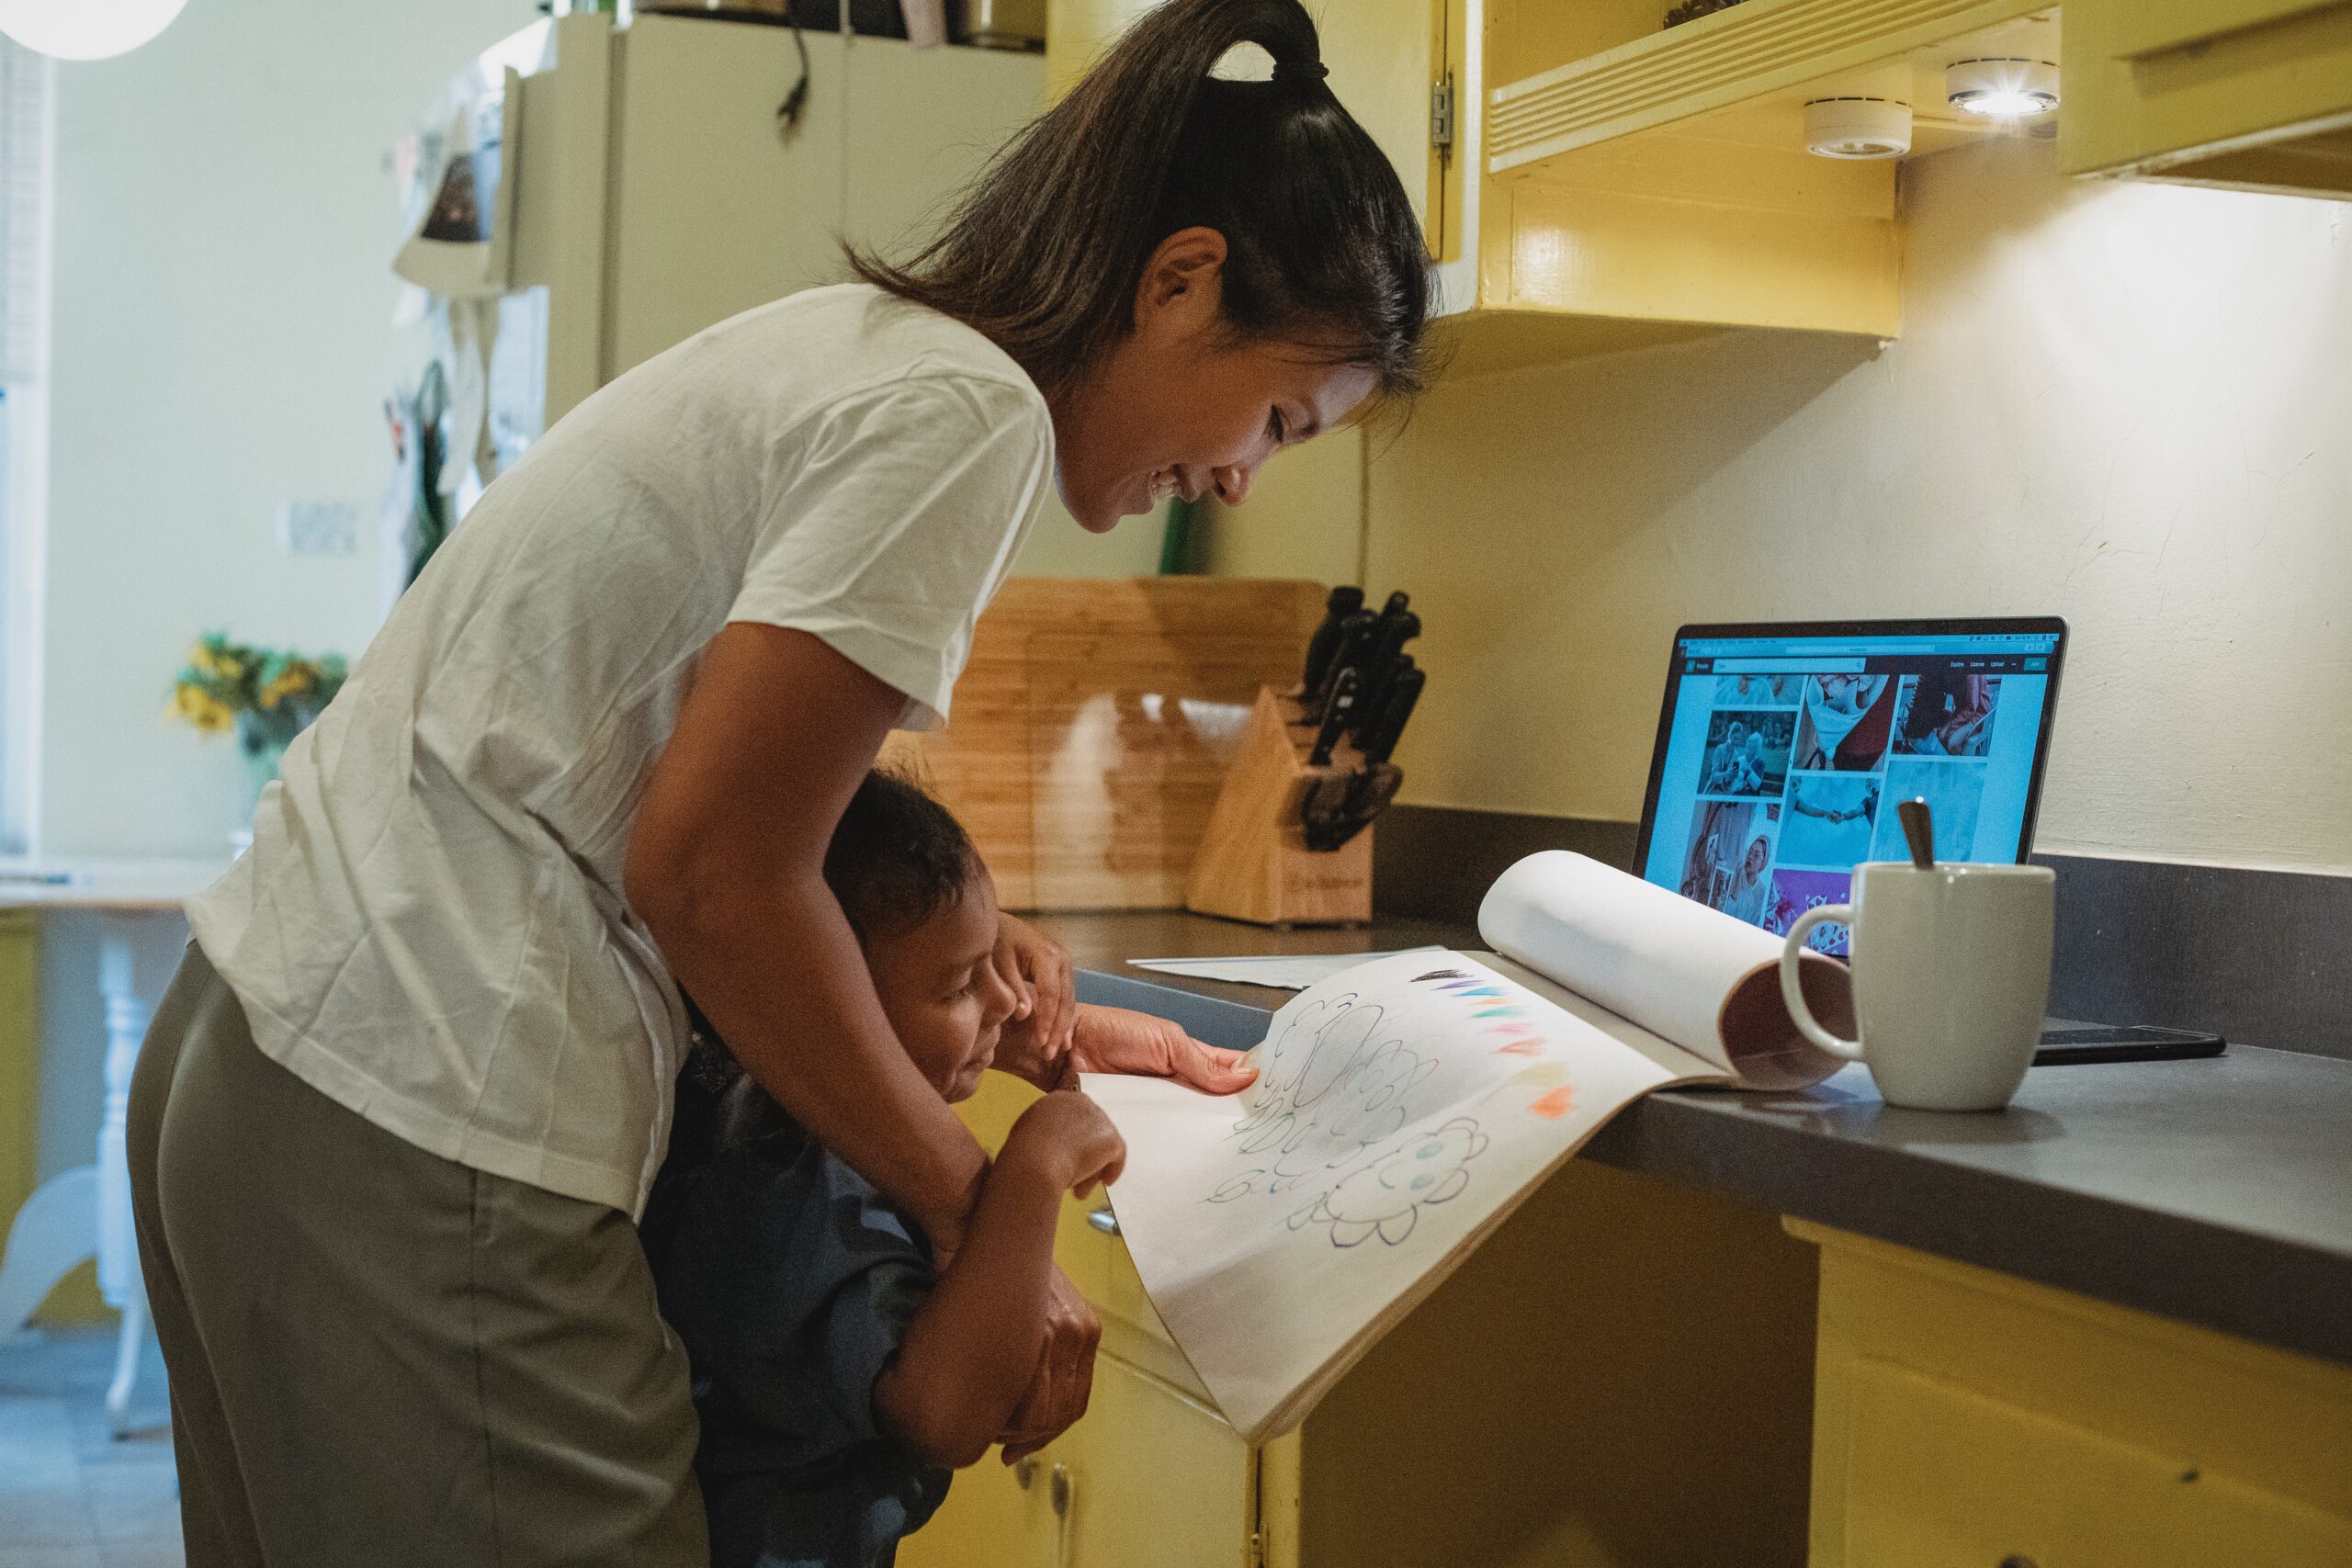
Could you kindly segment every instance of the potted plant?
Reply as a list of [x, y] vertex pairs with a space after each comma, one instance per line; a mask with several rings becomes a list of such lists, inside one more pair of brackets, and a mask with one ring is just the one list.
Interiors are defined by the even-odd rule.
[[175, 682], [167, 716], [189, 724], [205, 736], [234, 732], [248, 768], [254, 802], [278, 772], [286, 748], [331, 702], [347, 677], [346, 661], [338, 654], [311, 658], [288, 650], [268, 649], [231, 642], [224, 633], [211, 633], [198, 639]]

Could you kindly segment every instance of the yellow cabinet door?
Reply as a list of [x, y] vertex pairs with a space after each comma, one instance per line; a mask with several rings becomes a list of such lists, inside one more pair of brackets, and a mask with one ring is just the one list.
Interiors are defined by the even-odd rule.
[[958, 1475], [947, 1501], [930, 1525], [902, 1544], [898, 1561], [905, 1568], [1249, 1568], [1256, 1513], [1255, 1459], [1247, 1444], [1205, 1405], [1114, 1356], [1099, 1357], [1089, 1412], [1067, 1435], [1033, 1458], [1008, 1469], [994, 1455]]
[[2064, 113], [2060, 122], [2061, 164], [2069, 173], [2140, 175], [2191, 183], [2318, 196], [2352, 197], [2352, 0], [2068, 0], [2061, 13]]
[[1792, 1219], [1787, 1228], [1821, 1249], [1810, 1556], [1816, 1568], [2352, 1568], [2352, 1370]]
[[2192, 1454], [2165, 1453], [2004, 1403], [1892, 1362], [1869, 1359], [1849, 1374], [1843, 1556], [1844, 1568], [1990, 1568], [2002, 1562], [2048, 1568], [2344, 1568], [2352, 1562], [2352, 1525], [2246, 1482], [2202, 1470]]
[[1051, 1461], [1044, 1480], [1060, 1534], [1053, 1568], [1247, 1568], [1256, 1520], [1255, 1462], [1250, 1447], [1209, 1407], [1116, 1357], [1099, 1358], [1089, 1414], [1043, 1457]]
[[1042, 1454], [1015, 1468], [1003, 1465], [993, 1451], [974, 1467], [958, 1472], [940, 1510], [925, 1527], [900, 1542], [896, 1561], [899, 1568], [1057, 1568], [1057, 1522], [1051, 1513], [1048, 1489], [1039, 1480], [1049, 1460]]

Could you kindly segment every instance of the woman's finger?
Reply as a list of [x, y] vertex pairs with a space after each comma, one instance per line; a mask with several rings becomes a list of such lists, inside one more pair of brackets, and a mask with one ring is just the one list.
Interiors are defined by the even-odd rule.
[[1066, 952], [1057, 944], [1047, 943], [1036, 953], [1037, 964], [1033, 974], [1038, 1000], [1040, 1038], [1057, 1051], [1066, 1048], [1075, 1021], [1074, 969]]
[[1001, 980], [1013, 994], [1016, 1000], [1012, 1015], [1013, 1020], [1026, 1020], [1035, 1010], [1035, 991], [1023, 972], [1015, 922], [1001, 918], [997, 941], [990, 956], [992, 965]]
[[1000, 946], [1011, 944], [1028, 987], [1035, 1020], [1035, 1033], [1040, 1050], [1051, 1058], [1067, 1049], [1076, 1019], [1075, 970], [1067, 952], [1058, 942], [1016, 917], [1006, 915], [1000, 918]]
[[1211, 1046], [1185, 1035], [1170, 1043], [1170, 1075], [1195, 1089], [1213, 1095], [1229, 1095], [1247, 1088], [1257, 1078], [1257, 1070], [1248, 1063], [1244, 1053]]

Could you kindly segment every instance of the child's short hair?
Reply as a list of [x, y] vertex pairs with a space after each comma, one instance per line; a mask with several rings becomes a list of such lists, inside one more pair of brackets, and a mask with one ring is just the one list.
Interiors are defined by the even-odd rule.
[[[844, 811], [827, 851], [822, 874], [863, 945], [880, 935], [904, 931], [958, 903], [981, 861], [966, 830], [945, 807], [904, 777], [877, 768], [867, 774]], [[683, 993], [690, 1032], [672, 1150], [696, 1158], [739, 1145], [772, 1128], [779, 1113], [752, 1081], [692, 997]]]
[[945, 807], [904, 776], [879, 769], [869, 772], [843, 812], [824, 858], [823, 875], [863, 944], [884, 933], [908, 929], [958, 903], [980, 862], [967, 831]]

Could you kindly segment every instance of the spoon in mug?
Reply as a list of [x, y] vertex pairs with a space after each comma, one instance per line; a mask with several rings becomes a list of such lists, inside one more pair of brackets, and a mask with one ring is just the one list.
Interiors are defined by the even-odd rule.
[[1930, 808], [1923, 796], [1899, 802], [1898, 814], [1915, 867], [1923, 870], [1934, 869], [1934, 837]]

